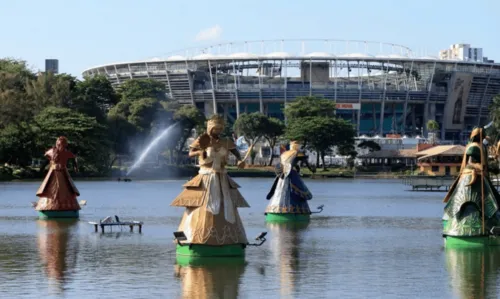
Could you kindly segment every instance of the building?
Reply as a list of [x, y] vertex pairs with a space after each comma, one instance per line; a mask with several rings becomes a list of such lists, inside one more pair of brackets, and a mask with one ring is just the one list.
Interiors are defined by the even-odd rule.
[[386, 149], [372, 152], [359, 156], [358, 158], [364, 166], [378, 167], [384, 169], [394, 169], [398, 167], [410, 167], [417, 166], [419, 174], [433, 176], [455, 176], [459, 174], [465, 148], [463, 145], [435, 145], [423, 143], [419, 143], [412, 149]]
[[461, 61], [480, 62], [485, 62], [484, 60], [485, 57], [483, 57], [483, 48], [474, 48], [469, 45], [471, 44], [452, 44], [449, 49], [439, 51], [439, 58], [442, 60], [457, 60]]
[[417, 151], [416, 155], [418, 160], [418, 166], [421, 174], [436, 176], [455, 176], [459, 174], [463, 157], [465, 151], [465, 147], [461, 145], [442, 145], [431, 147], [425, 150]]
[[51, 72], [54, 74], [58, 74], [59, 72], [59, 64], [57, 59], [46, 59], [45, 62], [45, 72]]
[[[487, 124], [489, 117], [488, 107], [495, 95], [500, 94], [500, 64], [462, 59], [444, 60], [434, 57], [418, 57], [408, 47], [378, 42], [323, 40], [285, 40], [236, 42], [198, 49], [191, 49], [175, 53], [165, 58], [109, 64], [93, 67], [83, 71], [83, 76], [104, 75], [116, 86], [132, 78], [148, 78], [164, 82], [168, 97], [183, 103], [194, 104], [208, 114], [217, 113], [225, 116], [230, 124], [242, 113], [258, 111], [284, 120], [283, 107], [299, 96], [320, 96], [335, 101], [338, 105], [337, 115], [352, 122], [356, 126], [359, 136], [363, 135], [384, 137], [387, 133], [411, 136], [427, 136], [425, 123], [429, 120], [436, 120], [440, 126], [439, 139], [465, 142], [473, 127]], [[471, 50], [474, 60], [482, 56], [482, 51]]]

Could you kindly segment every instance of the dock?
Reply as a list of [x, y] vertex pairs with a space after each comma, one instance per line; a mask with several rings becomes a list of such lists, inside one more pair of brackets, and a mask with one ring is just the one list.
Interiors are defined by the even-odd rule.
[[426, 191], [447, 192], [453, 183], [456, 178], [450, 177], [442, 177], [420, 176], [408, 176], [403, 178], [403, 184], [407, 186], [411, 186], [411, 191]]
[[[411, 186], [411, 191], [424, 191], [428, 192], [432, 191], [439, 192], [447, 192], [450, 188], [454, 182], [456, 178], [450, 176], [446, 177], [424, 176], [407, 176], [402, 178], [403, 184], [407, 186]], [[494, 187], [498, 190], [500, 189], [500, 180], [495, 176], [490, 176], [490, 179]]]
[[137, 226], [138, 228], [138, 232], [142, 234], [142, 227], [144, 223], [140, 221], [127, 221], [123, 222], [119, 220], [118, 216], [115, 216], [116, 221], [111, 221], [111, 217], [107, 217], [103, 220], [99, 222], [89, 222], [89, 224], [94, 225], [95, 233], [96, 231], [97, 234], [99, 226], [101, 228], [101, 232], [104, 233], [105, 229], [105, 227], [110, 227], [117, 226], [121, 227], [125, 226], [129, 226], [130, 230], [130, 232], [134, 232], [134, 227]]

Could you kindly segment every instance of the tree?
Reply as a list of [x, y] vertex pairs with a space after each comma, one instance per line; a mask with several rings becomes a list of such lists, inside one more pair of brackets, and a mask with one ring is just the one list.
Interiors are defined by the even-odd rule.
[[[265, 127], [268, 123], [267, 118], [264, 114], [257, 112], [248, 114], [245, 113], [240, 115], [236, 120], [234, 124], [234, 130], [236, 134], [244, 136], [246, 142], [250, 145], [249, 149], [252, 149], [256, 142], [263, 136], [265, 131]], [[252, 156], [251, 163], [254, 164], [255, 156]]]
[[[137, 133], [137, 128], [132, 124], [124, 117], [120, 115], [108, 115], [107, 119], [108, 135], [109, 140], [111, 144], [111, 148], [114, 155], [110, 162], [110, 168], [119, 157], [119, 156], [124, 155], [130, 154], [130, 145], [131, 141]], [[119, 160], [119, 164], [121, 164], [121, 160]]]
[[6, 127], [11, 124], [18, 125], [23, 122], [29, 122], [32, 118], [34, 113], [32, 109], [30, 109], [30, 103], [25, 96], [23, 92], [17, 90], [11, 89], [12, 90], [0, 91], [0, 128]]
[[336, 104], [333, 101], [313, 96], [308, 96], [304, 97], [299, 97], [294, 101], [286, 106], [285, 110], [285, 114], [288, 120], [292, 120], [300, 118], [312, 116], [335, 117]]
[[33, 127], [24, 122], [19, 124], [11, 124], [0, 131], [0, 163], [7, 163], [25, 167], [30, 165], [34, 154], [36, 153], [37, 149], [35, 141], [36, 131]]
[[349, 168], [353, 168], [354, 166], [354, 161], [358, 154], [354, 147], [354, 146], [355, 145], [346, 143], [337, 147], [337, 151], [340, 155], [349, 157], [347, 159], [347, 163]]
[[132, 79], [123, 83], [119, 88], [119, 92], [123, 99], [130, 100], [136, 100], [146, 98], [153, 98], [159, 100], [166, 100], [166, 87], [164, 83], [155, 80], [149, 79]]
[[96, 118], [100, 122], [106, 121], [106, 115], [111, 108], [119, 102], [119, 98], [108, 79], [103, 76], [95, 76], [93, 77], [86, 78], [82, 81], [77, 82], [76, 87], [75, 96], [70, 106], [77, 111]]
[[76, 86], [76, 79], [71, 76], [63, 74], [59, 75], [55, 75], [52, 73], [44, 73], [39, 75], [36, 79], [29, 82], [26, 87], [26, 96], [28, 96], [32, 102], [32, 106], [31, 108], [35, 114], [39, 112], [45, 108], [50, 106], [67, 108], [71, 105], [74, 94], [73, 93]]
[[320, 157], [322, 158], [324, 168], [326, 169], [324, 158], [331, 150], [332, 146], [343, 147], [353, 146], [354, 142], [355, 131], [352, 124], [335, 116], [335, 103], [329, 100], [316, 97], [300, 97], [285, 108], [285, 113], [287, 117], [288, 123], [286, 130], [286, 137], [291, 140], [301, 140], [306, 148], [317, 152], [317, 159], [316, 163], [318, 168]]
[[18, 88], [23, 91], [27, 82], [35, 79], [35, 75], [33, 71], [29, 67], [26, 62], [26, 61], [9, 58], [0, 59], [0, 73], [4, 73], [13, 74], [20, 77]]
[[180, 107], [181, 108], [174, 113], [174, 120], [179, 124], [181, 128], [179, 142], [177, 146], [177, 157], [180, 157], [183, 149], [187, 140], [191, 135], [193, 130], [196, 129], [199, 133], [203, 131], [206, 120], [205, 116], [199, 109], [194, 106], [190, 105], [185, 105]]
[[167, 111], [163, 107], [157, 99], [151, 98], [145, 98], [138, 100], [132, 101], [128, 107], [128, 110], [126, 114], [128, 114], [128, 121], [137, 127], [139, 131], [143, 132], [148, 135], [155, 122], [169, 122], [168, 115]]
[[267, 122], [264, 127], [263, 137], [266, 139], [269, 144], [270, 148], [270, 157], [269, 164], [267, 164], [271, 167], [274, 154], [274, 148], [277, 142], [279, 137], [281, 137], [284, 133], [285, 128], [284, 123], [280, 120], [276, 118], [267, 118], [266, 122]]
[[57, 138], [62, 135], [67, 137], [70, 143], [70, 148], [78, 157], [82, 162], [82, 168], [90, 172], [104, 174], [109, 170], [110, 150], [110, 142], [109, 142], [106, 128], [98, 123], [95, 118], [87, 116], [67, 108], [48, 107], [35, 117], [35, 123], [39, 130], [37, 137], [37, 144], [41, 151], [40, 153], [53, 146]]
[[437, 121], [433, 120], [429, 120], [426, 125], [427, 129], [431, 134], [429, 139], [431, 143], [435, 144], [437, 141], [437, 139], [436, 132], [439, 131], [439, 125]]
[[427, 130], [431, 132], [435, 132], [439, 131], [439, 129], [440, 127], [438, 122], [434, 120], [429, 120], [426, 125], [427, 126]]

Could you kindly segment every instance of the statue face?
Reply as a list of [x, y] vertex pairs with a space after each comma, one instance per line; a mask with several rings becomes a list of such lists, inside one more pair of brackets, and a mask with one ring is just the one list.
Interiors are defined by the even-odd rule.
[[216, 126], [212, 128], [210, 132], [210, 135], [217, 137], [218, 136], [222, 133], [223, 129], [223, 128], [219, 126]]
[[300, 151], [302, 147], [301, 144], [297, 142], [293, 142], [292, 144], [291, 142], [291, 149], [295, 150]]
[[60, 149], [64, 149], [66, 146], [65, 142], [63, 140], [59, 139], [57, 139], [56, 144], [56, 148]]

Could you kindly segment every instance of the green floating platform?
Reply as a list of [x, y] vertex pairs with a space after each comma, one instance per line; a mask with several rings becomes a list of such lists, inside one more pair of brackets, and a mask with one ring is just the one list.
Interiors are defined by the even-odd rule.
[[310, 214], [305, 214], [285, 213], [266, 213], [266, 221], [271, 222], [303, 222], [310, 221]]
[[453, 236], [444, 236], [445, 247], [461, 248], [462, 247], [475, 247], [496, 246], [500, 246], [500, 237], [492, 236], [486, 236], [463, 237]]
[[176, 252], [178, 256], [193, 257], [245, 257], [245, 247], [241, 244], [234, 244], [228, 245], [216, 246], [197, 244], [192, 244], [191, 249], [189, 245], [185, 245], [183, 246], [177, 245]]
[[246, 265], [246, 262], [244, 256], [232, 257], [202, 257], [192, 256], [176, 255], [176, 264], [182, 266], [202, 266], [206, 267], [226, 265], [230, 266], [237, 265]]
[[79, 210], [71, 210], [67, 211], [38, 211], [39, 218], [42, 219], [46, 219], [65, 218], [79, 218]]
[[[444, 243], [445, 247], [458, 248], [470, 248], [477, 247], [496, 246], [500, 246], [500, 236], [487, 235], [485, 236], [448, 236], [444, 235]], [[448, 220], [442, 220], [443, 228], [444, 230], [448, 224]]]

